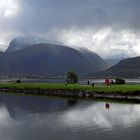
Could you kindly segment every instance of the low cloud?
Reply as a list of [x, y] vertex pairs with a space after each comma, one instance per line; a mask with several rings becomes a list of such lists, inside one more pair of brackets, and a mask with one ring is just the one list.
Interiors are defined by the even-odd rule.
[[52, 38], [52, 36], [58, 40], [59, 41], [61, 41], [65, 43], [65, 45], [71, 46], [75, 48], [79, 48], [83, 47], [93, 51], [97, 53], [103, 57], [103, 58], [118, 57], [130, 57], [140, 55], [140, 41], [139, 34], [132, 31], [126, 30], [122, 30], [118, 32], [116, 32], [110, 28], [106, 28], [104, 29], [103, 29], [96, 31], [88, 29], [86, 30], [78, 30], [74, 29], [70, 30], [57, 31], [51, 32], [53, 34], [48, 34], [48, 38]]

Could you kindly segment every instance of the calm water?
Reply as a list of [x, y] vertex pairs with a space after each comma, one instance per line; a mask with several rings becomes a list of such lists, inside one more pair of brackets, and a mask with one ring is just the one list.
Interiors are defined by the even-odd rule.
[[[64, 79], [30, 79], [26, 80], [28, 79], [24, 80], [26, 79], [22, 80], [22, 82], [24, 82], [29, 83], [27, 82], [32, 83], [45, 83], [43, 82], [52, 83], [64, 83], [67, 81]], [[79, 79], [79, 83], [82, 84], [87, 84], [87, 81], [90, 81], [90, 83], [101, 84], [103, 84], [105, 81], [105, 79]], [[140, 79], [125, 79], [126, 83], [129, 84], [140, 84]]]
[[44, 97], [30, 96], [20, 96], [9, 94], [0, 94], [0, 139], [3, 140], [133, 140], [139, 140], [140, 134], [140, 105], [136, 104], [130, 104], [110, 103], [110, 108], [108, 109], [105, 108], [105, 102], [89, 101], [85, 101], [71, 102], [66, 99], [60, 99]]

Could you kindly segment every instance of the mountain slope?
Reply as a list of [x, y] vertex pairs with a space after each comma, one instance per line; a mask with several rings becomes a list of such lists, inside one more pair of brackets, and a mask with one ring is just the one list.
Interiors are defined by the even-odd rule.
[[86, 49], [81, 49], [80, 51], [86, 59], [90, 61], [95, 67], [98, 67], [96, 68], [100, 71], [108, 69], [110, 66], [107, 62], [102, 59], [99, 55]]
[[0, 73], [5, 75], [12, 76], [60, 76], [64, 76], [69, 70], [73, 70], [80, 75], [85, 75], [91, 73], [93, 73], [99, 71], [91, 62], [84, 57], [83, 56], [80, 52], [74, 49], [67, 47], [58, 45], [50, 44], [36, 44], [18, 51], [17, 51], [10, 53], [5, 53], [3, 57], [2, 58], [2, 64], [0, 69]]

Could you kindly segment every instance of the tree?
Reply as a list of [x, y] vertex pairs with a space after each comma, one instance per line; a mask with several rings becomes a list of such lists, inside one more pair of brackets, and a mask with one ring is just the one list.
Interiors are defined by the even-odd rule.
[[77, 83], [78, 81], [78, 76], [75, 72], [71, 71], [70, 70], [67, 74], [67, 82], [70, 83]]

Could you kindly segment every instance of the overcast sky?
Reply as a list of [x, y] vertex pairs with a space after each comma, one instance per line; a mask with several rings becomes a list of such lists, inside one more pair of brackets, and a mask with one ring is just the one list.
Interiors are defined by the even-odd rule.
[[20, 36], [33, 36], [43, 38], [48, 40], [52, 40], [62, 42], [68, 45], [76, 47], [84, 47], [94, 51], [101, 55], [104, 59], [105, 58], [116, 55], [125, 56], [135, 56], [140, 55], [140, 0], [0, 0], [0, 46], [2, 49], [6, 49], [10, 41], [14, 38]]

